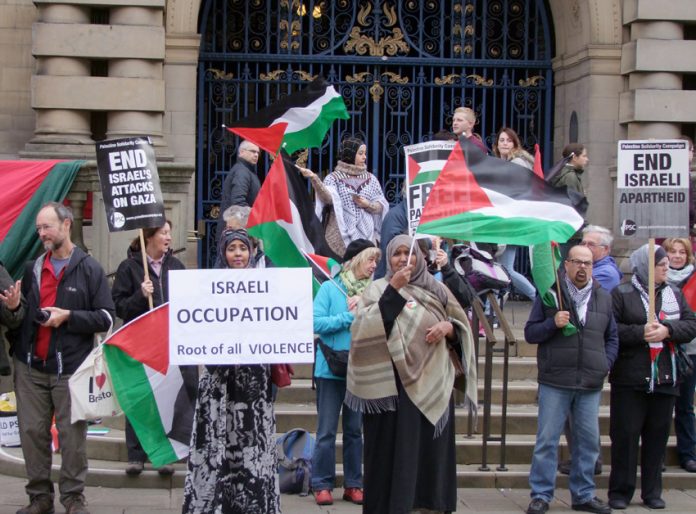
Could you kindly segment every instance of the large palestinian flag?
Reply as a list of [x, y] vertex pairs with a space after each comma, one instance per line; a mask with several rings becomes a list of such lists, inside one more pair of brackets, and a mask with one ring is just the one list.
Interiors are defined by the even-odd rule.
[[118, 402], [132, 425], [142, 446], [155, 468], [180, 460], [188, 455], [197, 393], [197, 368], [193, 366], [185, 367], [169, 366], [169, 343], [168, 302], [129, 322], [104, 342], [103, 350]]
[[35, 256], [40, 248], [40, 242], [34, 229], [36, 216], [42, 205], [50, 201], [62, 202], [69, 191], [83, 161], [68, 161], [50, 160], [48, 161], [0, 161], [0, 238], [0, 260], [13, 278], [20, 278], [24, 270], [24, 263]]
[[225, 128], [246, 140], [251, 141], [274, 156], [281, 148], [290, 154], [300, 149], [319, 147], [332, 124], [336, 119], [350, 119], [345, 104], [340, 94], [322, 78], [318, 77], [302, 90], [281, 99], [277, 102], [245, 119], [234, 123]]
[[[252, 207], [247, 224], [249, 234], [262, 240], [265, 253], [277, 267], [307, 267], [309, 264], [304, 254], [316, 254], [338, 260], [340, 259], [331, 250], [325, 240], [323, 227], [314, 212], [314, 207], [301, 174], [287, 154], [282, 151], [279, 157], [275, 159]], [[315, 280], [315, 294], [318, 284]]]
[[422, 213], [418, 232], [450, 238], [473, 241], [521, 245], [525, 246], [550, 241], [565, 242], [583, 225], [583, 217], [576, 211], [573, 201], [565, 188], [554, 188], [526, 168], [494, 157], [487, 156], [464, 137], [456, 145], [430, 193]]

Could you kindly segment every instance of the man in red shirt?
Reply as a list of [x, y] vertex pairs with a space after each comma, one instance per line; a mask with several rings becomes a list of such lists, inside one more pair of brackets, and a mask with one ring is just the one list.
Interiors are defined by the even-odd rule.
[[25, 314], [20, 330], [19, 340], [15, 346], [15, 390], [17, 397], [20, 437], [28, 479], [26, 490], [31, 502], [16, 514], [52, 514], [54, 510], [54, 489], [50, 476], [52, 459], [50, 429], [54, 415], [60, 436], [62, 460], [59, 483], [60, 499], [68, 514], [89, 514], [83, 494], [88, 465], [86, 451], [86, 421], [71, 422], [71, 406], [68, 380], [92, 350], [95, 333], [106, 331], [114, 318], [115, 310], [104, 271], [97, 261], [73, 244], [69, 235], [73, 220], [71, 209], [59, 203], [51, 202], [42, 207], [36, 218], [36, 231], [46, 251], [35, 261], [27, 263], [21, 285], [26, 304]]

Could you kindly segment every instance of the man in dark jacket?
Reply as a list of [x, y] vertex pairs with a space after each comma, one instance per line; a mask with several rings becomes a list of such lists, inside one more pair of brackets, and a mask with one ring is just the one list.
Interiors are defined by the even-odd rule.
[[525, 327], [525, 337], [528, 342], [539, 345], [537, 351], [539, 394], [538, 430], [529, 478], [532, 500], [527, 510], [527, 514], [542, 514], [546, 512], [554, 493], [560, 436], [567, 417], [572, 414], [572, 429], [574, 437], [572, 450], [572, 466], [569, 483], [573, 509], [601, 514], [608, 514], [612, 511], [607, 504], [595, 497], [594, 468], [599, 451], [598, 411], [604, 380], [618, 353], [618, 337], [609, 294], [592, 280], [592, 253], [587, 247], [575, 246], [569, 252], [564, 264], [565, 272], [558, 279], [562, 296], [562, 309], [545, 306], [538, 295]]
[[237, 156], [237, 161], [228, 173], [223, 183], [218, 226], [218, 236], [226, 226], [222, 216], [226, 209], [232, 205], [252, 206], [260, 189], [260, 181], [256, 172], [256, 168], [260, 153], [259, 147], [248, 141], [242, 141], [239, 146]]
[[71, 211], [62, 204], [52, 202], [42, 207], [36, 218], [36, 231], [46, 251], [35, 261], [27, 263], [22, 284], [22, 293], [26, 300], [26, 311], [15, 350], [15, 388], [17, 399], [20, 437], [28, 479], [26, 490], [31, 503], [16, 514], [41, 514], [54, 512], [54, 490], [50, 475], [52, 461], [50, 428], [54, 414], [60, 436], [62, 461], [59, 481], [60, 499], [68, 514], [88, 514], [83, 494], [88, 467], [86, 448], [86, 421], [71, 422], [71, 403], [68, 380], [92, 350], [95, 333], [108, 330], [114, 318], [115, 310], [106, 277], [99, 263], [72, 243], [69, 235], [73, 220]]

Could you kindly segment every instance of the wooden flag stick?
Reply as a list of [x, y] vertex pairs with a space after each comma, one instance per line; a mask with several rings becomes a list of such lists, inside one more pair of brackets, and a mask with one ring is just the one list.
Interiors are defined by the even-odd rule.
[[648, 292], [649, 300], [648, 323], [655, 321], [655, 283], [654, 279], [655, 271], [655, 238], [649, 238], [649, 246], [648, 253], [649, 251], [648, 259], [649, 257], [648, 268], [649, 273], [648, 276]]
[[[149, 282], [149, 271], [148, 267], [147, 256], [145, 246], [145, 241], [143, 229], [139, 229], [139, 234], [141, 250], [143, 263], [144, 273], [144, 280]], [[148, 298], [149, 310], [152, 310], [154, 306], [153, 303], [153, 299], [151, 294], [148, 294]]]
[[552, 265], [554, 272], [555, 279], [557, 290], [558, 302], [558, 306], [559, 310], [563, 310], [562, 300], [561, 287], [559, 281], [558, 271], [558, 267], [555, 258], [555, 254], [553, 245], [550, 241], [551, 251], [551, 255]]

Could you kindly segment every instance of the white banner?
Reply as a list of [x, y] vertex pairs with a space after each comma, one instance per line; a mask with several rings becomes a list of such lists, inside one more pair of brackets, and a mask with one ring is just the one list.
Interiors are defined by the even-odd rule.
[[618, 142], [617, 165], [617, 198], [619, 225], [621, 235], [638, 239], [661, 237], [688, 237], [689, 168], [688, 159], [688, 143], [682, 140], [624, 140]]
[[170, 345], [170, 363], [174, 365], [211, 364], [309, 363], [314, 359], [313, 330], [312, 276], [310, 268], [267, 268], [261, 269], [171, 270], [169, 275], [170, 293], [169, 321]]

